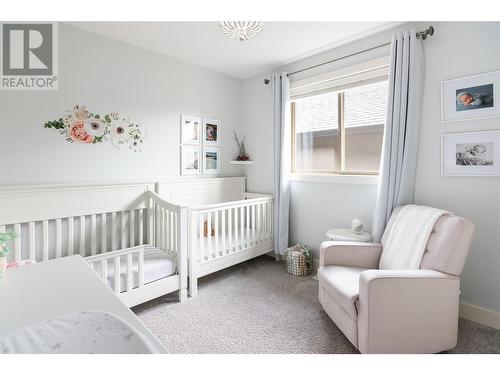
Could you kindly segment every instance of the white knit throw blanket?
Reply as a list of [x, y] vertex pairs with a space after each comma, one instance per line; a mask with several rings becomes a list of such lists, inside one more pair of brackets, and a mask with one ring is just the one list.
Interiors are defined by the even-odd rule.
[[450, 212], [430, 207], [414, 205], [406, 205], [401, 210], [395, 220], [391, 230], [384, 246], [379, 266], [380, 269], [389, 269], [410, 270], [419, 269], [420, 264], [430, 235], [437, 220], [443, 215]]

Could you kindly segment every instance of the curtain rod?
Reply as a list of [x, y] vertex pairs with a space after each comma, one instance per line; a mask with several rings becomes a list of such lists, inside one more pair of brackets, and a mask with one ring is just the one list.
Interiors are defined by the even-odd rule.
[[[347, 55], [331, 60], [301, 69], [287, 74], [288, 77], [302, 72], [322, 66], [341, 60], [360, 54], [374, 50], [391, 44], [391, 42], [387, 42], [370, 48]], [[421, 39], [425, 40], [429, 34], [431, 37], [434, 33], [434, 29], [432, 25], [427, 29], [416, 33], [416, 39], [423, 38]], [[267, 85], [270, 81], [269, 79], [265, 79], [264, 82]]]

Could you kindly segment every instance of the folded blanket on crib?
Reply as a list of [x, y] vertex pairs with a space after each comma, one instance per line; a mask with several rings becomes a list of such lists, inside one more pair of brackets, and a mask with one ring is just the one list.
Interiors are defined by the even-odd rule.
[[402, 270], [419, 269], [420, 264], [430, 235], [437, 220], [443, 215], [450, 212], [430, 207], [414, 205], [406, 205], [401, 210], [395, 220], [392, 229], [384, 246], [379, 266], [380, 269], [397, 269]]

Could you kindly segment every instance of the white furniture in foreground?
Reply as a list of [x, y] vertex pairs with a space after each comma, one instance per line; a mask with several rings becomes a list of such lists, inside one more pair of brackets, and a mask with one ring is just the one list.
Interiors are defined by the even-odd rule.
[[75, 255], [14, 269], [8, 269], [0, 283], [0, 336], [20, 329], [27, 326], [59, 317], [66, 314], [85, 311], [101, 311], [108, 312], [120, 318], [133, 328], [141, 333], [159, 353], [165, 353], [165, 349], [152, 333], [141, 322], [99, 278], [79, 255]]
[[392, 214], [380, 243], [324, 241], [320, 249], [320, 266], [318, 271], [319, 285], [319, 300], [326, 312], [351, 342], [362, 353], [435, 353], [453, 348], [457, 341], [460, 285], [460, 277], [469, 249], [474, 229], [474, 225], [466, 219], [450, 214], [442, 216], [438, 219], [428, 240], [425, 252], [418, 270], [386, 270], [378, 269], [381, 255], [390, 232], [400, 209], [396, 208]]
[[371, 239], [371, 235], [367, 232], [363, 232], [358, 234], [353, 232], [348, 228], [334, 228], [336, 229], [331, 229], [326, 232], [326, 236], [329, 240], [336, 241], [360, 242], [369, 242]]

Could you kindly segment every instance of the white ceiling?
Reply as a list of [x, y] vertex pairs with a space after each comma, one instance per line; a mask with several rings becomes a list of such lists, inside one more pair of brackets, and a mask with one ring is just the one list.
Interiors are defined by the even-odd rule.
[[251, 40], [242, 42], [229, 39], [220, 31], [216, 22], [71, 22], [70, 25], [167, 55], [180, 60], [241, 79], [245, 79], [268, 71], [327, 49], [394, 26], [392, 22], [266, 22], [260, 35]]

